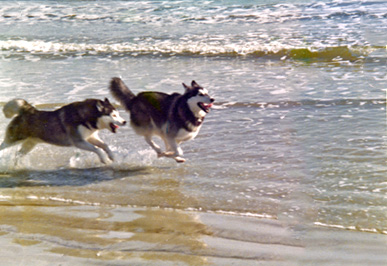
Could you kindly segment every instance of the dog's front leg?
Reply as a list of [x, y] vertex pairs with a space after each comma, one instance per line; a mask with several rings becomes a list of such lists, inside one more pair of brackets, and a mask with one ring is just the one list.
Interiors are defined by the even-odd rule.
[[74, 145], [76, 147], [85, 150], [93, 152], [97, 154], [100, 160], [103, 164], [107, 164], [107, 162], [103, 155], [103, 154], [100, 149], [95, 147], [95, 146], [88, 142], [84, 141], [80, 142], [75, 142]]
[[186, 161], [182, 156], [183, 155], [183, 151], [182, 150], [179, 146], [175, 139], [171, 138], [167, 138], [165, 141], [166, 147], [168, 147], [168, 151], [164, 153], [164, 156], [173, 158], [177, 161], [176, 162], [182, 163]]
[[98, 147], [102, 149], [106, 152], [108, 156], [111, 161], [114, 161], [114, 157], [112, 152], [106, 143], [105, 143], [100, 139], [94, 136], [94, 137], [87, 139], [87, 142], [91, 143], [93, 145]]

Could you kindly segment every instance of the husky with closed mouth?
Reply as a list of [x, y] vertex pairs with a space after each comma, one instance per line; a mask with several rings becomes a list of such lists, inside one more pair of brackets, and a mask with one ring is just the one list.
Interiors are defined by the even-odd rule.
[[[208, 91], [194, 81], [188, 86], [183, 83], [185, 90], [184, 94], [175, 93], [169, 94], [158, 92], [141, 92], [137, 96], [132, 92], [129, 89], [120, 78], [113, 78], [110, 83], [110, 90], [112, 94], [130, 113], [131, 125], [137, 134], [144, 136], [145, 140], [157, 153], [159, 157], [165, 156], [173, 158], [178, 162], [184, 162], [183, 154], [182, 150], [179, 146], [181, 142], [193, 139], [198, 133], [203, 123], [205, 117], [212, 106], [214, 99], [209, 96]], [[164, 142], [167, 150], [164, 153], [161, 149], [151, 138], [155, 135], [161, 137]]]
[[23, 144], [18, 154], [25, 155], [30, 151], [39, 143], [47, 143], [60, 146], [74, 146], [78, 148], [96, 153], [102, 163], [106, 164], [107, 160], [104, 156], [101, 149], [105, 151], [111, 161], [113, 161], [113, 155], [107, 144], [106, 144], [98, 137], [98, 130], [107, 129], [114, 133], [121, 126], [126, 124], [125, 120], [121, 118], [118, 112], [106, 97], [104, 101], [96, 99], [87, 99], [83, 101], [71, 103], [53, 111], [43, 111], [37, 109], [26, 101], [22, 99], [13, 99], [4, 106], [3, 111], [7, 118], [11, 118], [16, 115], [7, 127], [4, 141], [0, 146], [1, 150], [20, 143]]

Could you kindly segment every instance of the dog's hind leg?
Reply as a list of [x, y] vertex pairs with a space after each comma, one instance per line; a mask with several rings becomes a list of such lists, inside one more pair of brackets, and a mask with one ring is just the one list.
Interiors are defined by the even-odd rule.
[[19, 162], [21, 158], [32, 150], [36, 145], [39, 141], [32, 139], [26, 139], [23, 143], [22, 141], [22, 146], [17, 153], [15, 161], [15, 166], [19, 165]]
[[160, 157], [164, 155], [162, 154], [164, 154], [159, 146], [152, 140], [151, 136], [145, 136], [145, 140], [156, 152], [159, 158]]
[[28, 139], [23, 142], [22, 146], [18, 152], [18, 155], [23, 156], [27, 154], [29, 152], [35, 147], [38, 142], [34, 140], [30, 139]]
[[6, 133], [6, 135], [4, 139], [4, 140], [0, 146], [0, 151], [6, 149], [19, 143], [19, 141], [17, 141], [11, 140], [13, 139], [9, 137], [9, 133]]
[[89, 151], [93, 152], [97, 154], [100, 160], [103, 164], [107, 164], [106, 160], [103, 155], [103, 154], [99, 148], [97, 148], [92, 144], [88, 142], [84, 141], [80, 141], [78, 142], [74, 142], [74, 146], [80, 149]]
[[0, 146], [0, 151], [1, 151], [8, 148], [16, 145], [20, 143], [20, 141], [14, 142], [9, 142], [5, 140], [4, 140], [2, 144]]
[[88, 139], [87, 138], [87, 142], [91, 143], [93, 145], [98, 147], [102, 149], [106, 152], [108, 156], [111, 161], [114, 161], [114, 157], [112, 152], [108, 146], [108, 145], [103, 142], [98, 136], [94, 135], [94, 136]]
[[16, 143], [11, 144], [5, 141], [0, 145], [0, 151], [12, 146], [16, 144]]
[[[23, 143], [23, 145], [21, 149], [17, 152], [16, 157], [14, 163], [15, 168], [19, 163], [19, 158], [23, 155], [27, 153], [32, 149], [34, 145], [27, 151], [27, 150], [28, 142], [27, 144]], [[0, 146], [0, 151], [16, 145], [20, 143], [21, 141], [10, 142], [9, 140], [5, 139], [1, 145]], [[26, 150], [25, 152], [20, 152], [24, 149], [23, 148]]]

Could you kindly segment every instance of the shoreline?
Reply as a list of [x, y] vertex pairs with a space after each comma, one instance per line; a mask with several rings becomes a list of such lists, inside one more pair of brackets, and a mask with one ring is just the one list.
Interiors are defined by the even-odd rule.
[[384, 248], [387, 241], [387, 236], [378, 234], [323, 228], [316, 226], [296, 225], [289, 228], [284, 221], [225, 214], [193, 212], [169, 209], [87, 206], [58, 206], [54, 207], [30, 206], [10, 206], [2, 205], [0, 223], [0, 243], [3, 248], [0, 252], [3, 265], [19, 265], [28, 261], [28, 265], [112, 265], [175, 265], [329, 265], [333, 264], [348, 265], [382, 265], [387, 259]]

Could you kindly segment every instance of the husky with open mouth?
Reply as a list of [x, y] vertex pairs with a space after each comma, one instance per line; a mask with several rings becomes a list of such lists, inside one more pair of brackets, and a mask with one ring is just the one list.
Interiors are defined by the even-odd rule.
[[37, 109], [26, 101], [22, 99], [13, 99], [4, 106], [3, 111], [7, 118], [11, 118], [16, 115], [7, 127], [5, 138], [3, 142], [0, 146], [0, 150], [2, 150], [19, 143], [23, 144], [18, 154], [24, 155], [31, 151], [37, 143], [47, 143], [60, 146], [74, 146], [78, 148], [96, 153], [102, 163], [108, 163], [101, 149], [105, 151], [111, 161], [113, 161], [113, 155], [107, 144], [106, 144], [98, 137], [98, 130], [107, 129], [114, 133], [121, 126], [126, 124], [125, 120], [121, 118], [118, 112], [106, 97], [104, 101], [96, 99], [88, 99], [84, 101], [71, 103], [53, 111], [43, 111]]
[[[175, 93], [169, 94], [158, 92], [141, 92], [136, 96], [124, 83], [120, 78], [113, 78], [110, 83], [110, 90], [112, 94], [130, 113], [131, 125], [137, 134], [143, 136], [148, 144], [156, 151], [159, 157], [163, 156], [173, 158], [178, 162], [185, 162], [182, 150], [179, 146], [181, 142], [193, 139], [198, 133], [203, 123], [205, 117], [213, 105], [214, 99], [209, 96], [208, 91], [194, 81], [189, 86], [183, 83], [185, 90], [184, 94]], [[161, 137], [165, 144], [166, 148], [164, 152], [161, 149], [151, 138], [155, 135]]]

